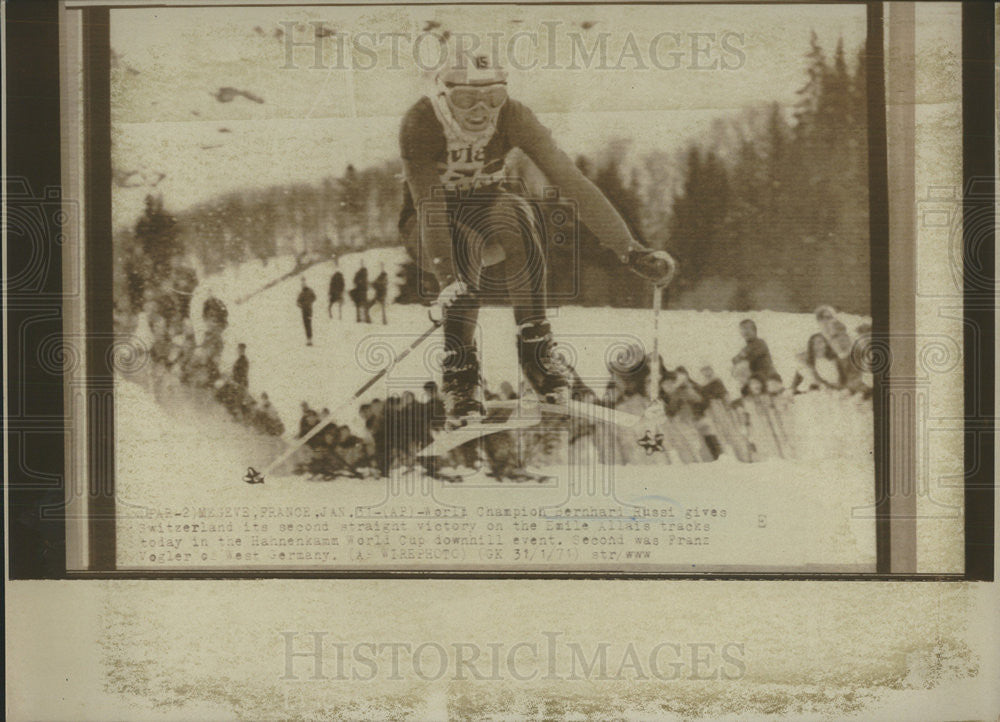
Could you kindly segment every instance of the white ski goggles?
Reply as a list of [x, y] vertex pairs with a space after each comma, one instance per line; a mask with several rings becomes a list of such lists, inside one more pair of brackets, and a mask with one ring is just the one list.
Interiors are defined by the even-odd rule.
[[496, 109], [502, 106], [508, 97], [506, 85], [501, 83], [483, 87], [451, 85], [446, 83], [445, 90], [452, 105], [461, 110], [469, 110], [481, 103], [492, 109]]

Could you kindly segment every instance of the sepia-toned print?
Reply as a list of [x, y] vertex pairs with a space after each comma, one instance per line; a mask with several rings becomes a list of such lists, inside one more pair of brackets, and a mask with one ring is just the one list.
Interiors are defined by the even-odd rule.
[[110, 34], [114, 328], [135, 351], [114, 373], [116, 567], [123, 570], [274, 569], [655, 573], [752, 572], [875, 572], [881, 436], [886, 300], [872, 295], [885, 248], [871, 242], [866, 7], [539, 7], [294, 7], [112, 11]]

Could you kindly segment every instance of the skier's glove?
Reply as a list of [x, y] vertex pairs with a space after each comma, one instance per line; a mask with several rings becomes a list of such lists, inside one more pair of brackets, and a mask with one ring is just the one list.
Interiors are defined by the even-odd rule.
[[430, 309], [430, 318], [437, 323], [443, 322], [447, 309], [457, 302], [463, 299], [467, 299], [471, 297], [471, 293], [466, 283], [460, 280], [457, 280], [444, 287]]
[[635, 245], [629, 250], [626, 261], [629, 268], [638, 275], [658, 286], [663, 287], [668, 285], [672, 280], [676, 272], [677, 266], [676, 262], [670, 254], [665, 251], [650, 249]]

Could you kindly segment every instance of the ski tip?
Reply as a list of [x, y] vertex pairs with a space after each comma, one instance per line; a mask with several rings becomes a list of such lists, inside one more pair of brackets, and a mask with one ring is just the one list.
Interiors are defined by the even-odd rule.
[[265, 480], [263, 474], [252, 467], [252, 466], [247, 468], [247, 473], [243, 476], [243, 481], [249, 484], [262, 484]]

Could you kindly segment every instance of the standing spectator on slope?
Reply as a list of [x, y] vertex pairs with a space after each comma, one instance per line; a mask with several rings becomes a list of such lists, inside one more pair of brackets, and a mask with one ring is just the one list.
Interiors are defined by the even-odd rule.
[[234, 363], [231, 374], [233, 381], [244, 389], [247, 389], [249, 385], [248, 377], [249, 371], [249, 361], [246, 355], [246, 343], [238, 343], [238, 357]]
[[345, 288], [345, 281], [342, 273], [338, 268], [331, 277], [328, 290], [328, 317], [332, 319], [332, 305], [338, 304], [338, 320], [342, 320], [343, 296]]
[[383, 326], [387, 324], [386, 309], [388, 286], [388, 276], [382, 263], [380, 273], [372, 283], [372, 288], [374, 292], [374, 298], [372, 305], [376, 304], [380, 305], [382, 322]]
[[[780, 390], [781, 378], [774, 366], [770, 352], [766, 343], [757, 336], [757, 328], [755, 322], [749, 319], [745, 319], [739, 323], [740, 332], [745, 342], [745, 347], [731, 360], [735, 366], [745, 361], [748, 365], [751, 378], [757, 378], [771, 393]], [[743, 394], [747, 393], [747, 386], [743, 386]]]
[[313, 305], [316, 300], [316, 293], [307, 285], [306, 278], [303, 276], [301, 280], [301, 289], [296, 302], [301, 311], [303, 324], [305, 332], [307, 345], [312, 347], [312, 321]]
[[371, 323], [369, 310], [368, 295], [369, 283], [367, 269], [362, 261], [361, 266], [354, 276], [353, 281], [353, 287], [349, 293], [351, 299], [356, 308], [356, 323]]

